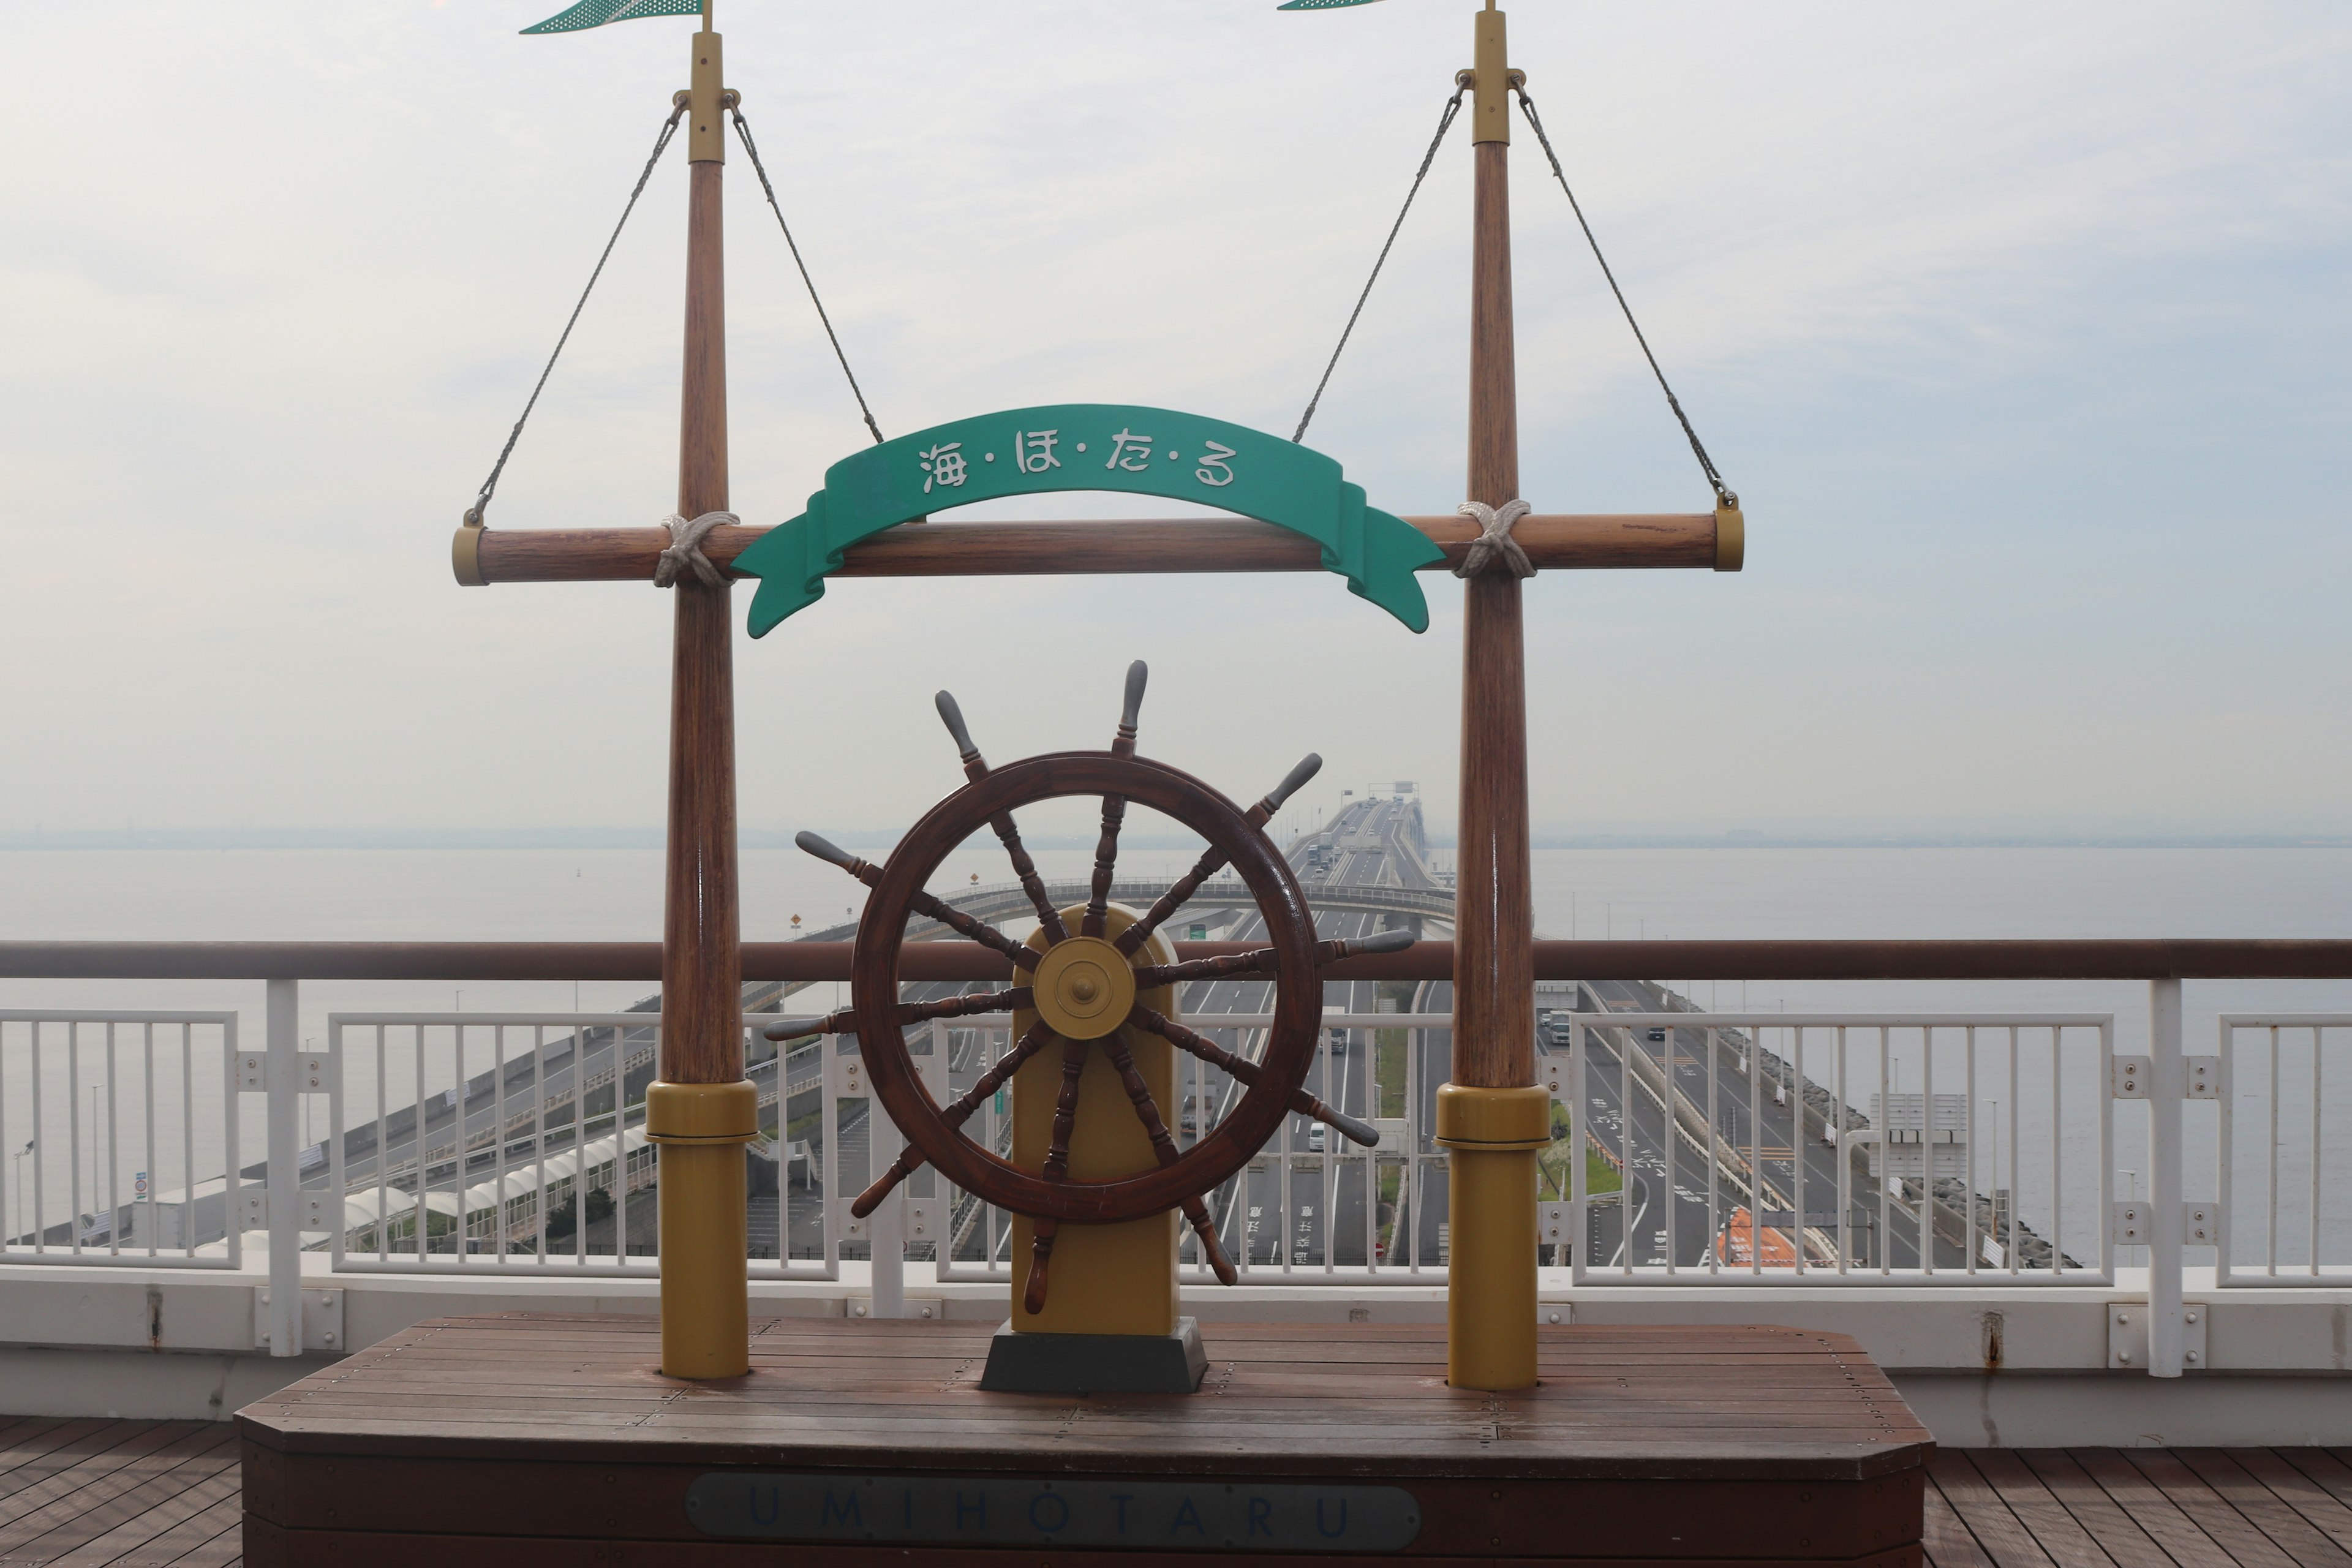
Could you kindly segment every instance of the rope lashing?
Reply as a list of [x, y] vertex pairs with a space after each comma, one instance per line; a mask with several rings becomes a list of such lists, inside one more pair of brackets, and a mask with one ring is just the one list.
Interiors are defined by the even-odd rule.
[[1565, 177], [1563, 167], [1547, 135], [1533, 101], [1521, 86], [1516, 89], [1523, 114], [1535, 132], [1555, 176], [1570, 203], [1573, 213], [1636, 341], [1720, 505], [1737, 510], [1739, 498], [1727, 487], [1668, 383], [1602, 253], [1592, 230]]
[[1308, 425], [1313, 418], [1331, 376], [1412, 204], [1433, 163], [1434, 156], [1459, 111], [1467, 87], [1458, 87], [1442, 111], [1440, 122], [1409, 189], [1403, 204], [1379, 254], [1370, 273], [1293, 437], [1294, 444], [1301, 444]]
[[1535, 576], [1537, 569], [1511, 533], [1515, 523], [1531, 511], [1530, 504], [1516, 498], [1497, 508], [1475, 501], [1466, 501], [1457, 506], [1457, 513], [1476, 520], [1482, 531], [1461, 564], [1454, 569], [1454, 575], [1466, 581], [1499, 565], [1519, 578]]
[[689, 569], [705, 586], [725, 587], [728, 576], [701, 552], [701, 542], [714, 527], [740, 525], [739, 516], [726, 510], [703, 513], [690, 521], [676, 513], [664, 520], [662, 525], [671, 537], [671, 543], [659, 553], [653, 580], [656, 587], [669, 588]]
[[622, 213], [524, 407], [472, 507], [465, 514], [464, 522], [470, 527], [481, 527], [495, 488], [556, 363], [654, 170], [686, 112], [688, 104], [681, 93], [659, 133], [654, 148], [629, 196]]

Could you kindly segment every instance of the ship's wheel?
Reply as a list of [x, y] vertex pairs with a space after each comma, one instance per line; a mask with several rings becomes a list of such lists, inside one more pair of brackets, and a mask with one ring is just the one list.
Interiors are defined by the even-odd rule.
[[[805, 832], [799, 847], [845, 868], [872, 889], [855, 942], [851, 1006], [837, 1014], [771, 1026], [770, 1038], [855, 1032], [876, 1092], [908, 1143], [898, 1162], [851, 1205], [862, 1218], [925, 1162], [980, 1199], [1032, 1218], [1034, 1251], [1024, 1303], [1032, 1313], [1043, 1310], [1054, 1239], [1060, 1224], [1116, 1224], [1181, 1207], [1219, 1280], [1235, 1280], [1204, 1198], [1246, 1165], [1293, 1111], [1314, 1117], [1369, 1148], [1378, 1131], [1307, 1094], [1302, 1087], [1317, 1046], [1322, 1009], [1321, 966], [1354, 952], [1395, 951], [1411, 942], [1401, 931], [1354, 942], [1318, 941], [1305, 893], [1263, 826], [1321, 764], [1310, 754], [1272, 792], [1246, 811], [1192, 774], [1136, 754], [1137, 723], [1147, 672], [1140, 660], [1129, 668], [1122, 721], [1109, 751], [1047, 753], [992, 769], [981, 756], [950, 695], [939, 693], [938, 709], [960, 750], [968, 783], [918, 821], [879, 868]], [[1159, 1162], [1154, 1169], [1112, 1179], [1085, 1180], [1069, 1174], [1069, 1152], [1085, 1066], [1097, 1050], [1118, 1074]], [[1074, 922], [1053, 901], [1015, 826], [1014, 811], [1062, 797], [1098, 797], [1102, 820], [1089, 896]], [[1151, 936], [1219, 869], [1230, 866], [1247, 888], [1271, 940], [1263, 949], [1183, 963], [1151, 963]], [[902, 1032], [910, 1024], [990, 1013], [1035, 1015], [1008, 1052], [950, 1104], [938, 1104], [919, 1075]], [[1246, 1091], [1213, 1130], [1181, 1151], [1130, 1051], [1130, 1031], [1151, 1033], [1232, 1076]], [[924, 888], [947, 856], [984, 828], [999, 838], [1035, 912], [1039, 931], [1024, 944], [931, 895]], [[909, 917], [926, 917], [1003, 954], [1014, 967], [1013, 987], [925, 1003], [901, 1002], [900, 959]], [[963, 1131], [972, 1112], [1031, 1058], [1058, 1051], [1062, 1083], [1043, 1169], [1021, 1168]], [[1183, 982], [1244, 974], [1273, 977], [1274, 1022], [1255, 1059], [1231, 1053], [1149, 1003], [1150, 994]], [[1119, 836], [1130, 803], [1152, 809], [1200, 835], [1209, 847], [1139, 918], [1110, 904]]]

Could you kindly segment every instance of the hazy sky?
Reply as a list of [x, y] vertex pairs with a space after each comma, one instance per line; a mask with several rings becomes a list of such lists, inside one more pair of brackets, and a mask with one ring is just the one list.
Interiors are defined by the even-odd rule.
[[[1513, 48], [1652, 341], [1750, 518], [1745, 574], [1546, 574], [1528, 587], [1534, 813], [1541, 824], [2352, 831], [2352, 553], [2346, 525], [2352, 403], [2352, 12], [2334, 4], [1888, 5], [1520, 0]], [[669, 605], [645, 584], [456, 587], [446, 541], [511, 424], [683, 77], [690, 23], [653, 19], [568, 37], [517, 37], [557, 0], [351, 0], [11, 7], [0, 27], [0, 827], [653, 826], [662, 816]], [[1276, 15], [1269, 0], [1139, 5], [720, 0], [729, 63], [811, 266], [886, 431], [1036, 402], [1133, 400], [1289, 432], [1470, 46], [1468, 0], [1409, 0], [1328, 15]], [[1433, 626], [1416, 638], [1326, 577], [851, 582], [737, 658], [745, 825], [895, 826], [961, 781], [929, 694], [952, 684], [992, 757], [1108, 742], [1126, 661], [1153, 661], [1144, 749], [1251, 798], [1311, 747], [1339, 782], [1415, 778], [1441, 825], [1454, 810], [1459, 591], [1433, 576]], [[491, 517], [499, 527], [649, 525], [672, 504], [685, 181], [682, 140], [657, 173], [509, 468]], [[1513, 147], [1524, 492], [1542, 510], [1699, 510], [1708, 495], [1528, 138]], [[1391, 511], [1449, 510], [1463, 489], [1469, 153], [1465, 125], [1441, 155], [1310, 437]], [[781, 522], [864, 436], [786, 253], [740, 155], [728, 167], [735, 510]]]

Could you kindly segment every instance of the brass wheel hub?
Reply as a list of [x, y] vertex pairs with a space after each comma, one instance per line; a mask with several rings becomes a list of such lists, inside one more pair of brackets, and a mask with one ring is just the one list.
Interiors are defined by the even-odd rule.
[[1108, 939], [1074, 935], [1052, 947], [1037, 965], [1033, 984], [1036, 1010], [1049, 1027], [1067, 1040], [1091, 1040], [1110, 1035], [1126, 1019], [1136, 999], [1135, 976], [1128, 960]]

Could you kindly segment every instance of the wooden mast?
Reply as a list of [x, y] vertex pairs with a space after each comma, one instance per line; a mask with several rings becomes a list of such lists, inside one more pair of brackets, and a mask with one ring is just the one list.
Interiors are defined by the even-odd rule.
[[[708, 584], [687, 570], [675, 582], [660, 1047], [656, 1082], [648, 1091], [646, 1136], [660, 1146], [659, 1216], [664, 1373], [709, 1379], [749, 1371], [743, 1143], [756, 1133], [756, 1091], [743, 1075], [730, 584]], [[677, 511], [687, 521], [727, 510], [729, 487], [723, 264], [723, 93], [720, 45], [706, 4], [703, 30], [695, 35], [688, 121], [690, 177]]]
[[[1499, 559], [1465, 581], [1452, 1080], [1439, 1091], [1436, 1137], [1450, 1151], [1449, 1381], [1457, 1386], [1501, 1390], [1535, 1383], [1536, 1250], [1535, 1152], [1549, 1136], [1549, 1094], [1534, 1086], [1532, 931], [1521, 583]], [[1474, 111], [1475, 202], [1467, 486], [1469, 500], [1496, 510], [1519, 498], [1507, 169], [1508, 81], [1504, 15], [1490, 5], [1477, 17]]]
[[[742, 1077], [730, 584], [709, 586], [688, 572], [675, 584], [664, 952], [662, 1078], [670, 1082], [730, 1082]], [[692, 163], [677, 513], [687, 519], [727, 509], [729, 486], [725, 367], [721, 195], [723, 163]]]

